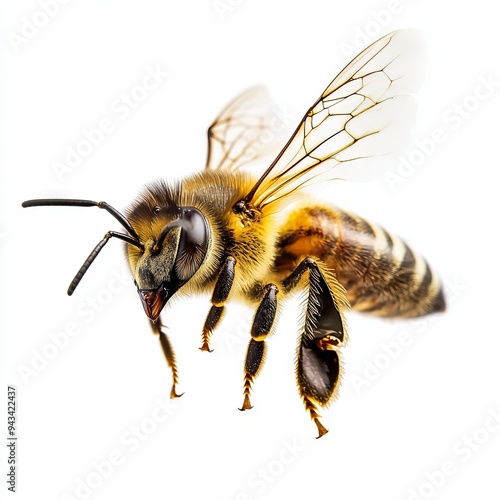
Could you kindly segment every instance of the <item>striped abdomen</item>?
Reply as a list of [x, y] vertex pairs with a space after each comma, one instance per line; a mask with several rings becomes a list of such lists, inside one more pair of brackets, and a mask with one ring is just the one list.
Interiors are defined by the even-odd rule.
[[278, 255], [276, 259], [276, 268], [280, 273], [292, 269], [295, 262], [308, 255], [321, 259], [327, 266], [335, 271], [337, 278], [346, 290], [346, 295], [353, 309], [364, 312], [387, 317], [413, 317], [445, 310], [444, 294], [438, 278], [424, 259], [413, 251], [399, 238], [390, 234], [382, 228], [363, 219], [338, 209], [319, 207], [306, 207], [293, 212], [284, 226], [278, 244]]

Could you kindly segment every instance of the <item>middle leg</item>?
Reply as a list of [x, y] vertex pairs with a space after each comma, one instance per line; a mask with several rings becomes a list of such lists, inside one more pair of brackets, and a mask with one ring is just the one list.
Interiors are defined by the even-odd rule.
[[250, 394], [252, 385], [255, 378], [261, 370], [265, 358], [266, 348], [265, 340], [271, 331], [276, 316], [278, 287], [274, 284], [270, 283], [264, 287], [264, 295], [255, 314], [251, 330], [251, 339], [248, 345], [244, 371], [244, 401], [240, 411], [251, 409]]

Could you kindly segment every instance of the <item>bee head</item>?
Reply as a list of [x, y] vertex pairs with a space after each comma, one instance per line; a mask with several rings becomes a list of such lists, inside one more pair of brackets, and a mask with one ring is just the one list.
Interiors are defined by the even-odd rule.
[[156, 321], [169, 298], [194, 276], [205, 260], [208, 251], [210, 231], [206, 217], [197, 208], [186, 206], [161, 208], [158, 204], [151, 209], [151, 217], [148, 224], [141, 223], [137, 226], [139, 236], [144, 246], [144, 250], [140, 251], [135, 247], [129, 245], [128, 251], [129, 261], [139, 295], [145, 311], [149, 319]]
[[91, 252], [69, 285], [68, 295], [72, 295], [91, 265], [111, 238], [119, 239], [127, 243], [126, 250], [129, 263], [145, 312], [151, 320], [156, 321], [168, 299], [193, 277], [205, 261], [212, 238], [210, 227], [206, 218], [199, 209], [180, 202], [182, 190], [179, 186], [170, 186], [160, 182], [148, 187], [142, 197], [131, 207], [125, 216], [106, 202], [80, 199], [38, 199], [28, 200], [22, 203], [23, 207], [53, 206], [96, 207], [106, 210], [120, 223], [127, 233], [108, 231]]

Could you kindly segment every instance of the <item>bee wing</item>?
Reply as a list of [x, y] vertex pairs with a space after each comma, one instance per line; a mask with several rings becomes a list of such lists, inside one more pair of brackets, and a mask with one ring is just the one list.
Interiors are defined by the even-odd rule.
[[206, 169], [214, 170], [218, 169], [235, 170], [269, 153], [276, 144], [280, 133], [284, 129], [285, 120], [282, 114], [272, 100], [266, 88], [261, 86], [257, 86], [246, 90], [229, 103], [208, 129], [208, 151]]
[[405, 93], [416, 90], [418, 83], [415, 73], [420, 59], [422, 43], [418, 43], [418, 33], [413, 30], [403, 30], [390, 33], [372, 44], [351, 61], [336, 77], [309, 110], [281, 152], [248, 194], [243, 201], [261, 208], [315, 182], [334, 179], [333, 169], [342, 164], [346, 165], [375, 156], [387, 155], [394, 150], [394, 141], [403, 128], [403, 122], [410, 116], [414, 117], [413, 98]]

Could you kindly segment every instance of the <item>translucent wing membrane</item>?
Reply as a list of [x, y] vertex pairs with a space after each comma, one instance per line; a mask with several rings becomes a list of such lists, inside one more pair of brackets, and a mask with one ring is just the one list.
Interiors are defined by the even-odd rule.
[[216, 119], [208, 130], [208, 153], [206, 169], [219, 169], [234, 170], [248, 164], [270, 152], [276, 144], [280, 133], [285, 127], [283, 116], [271, 99], [268, 92], [264, 87], [258, 86], [245, 91], [233, 100]]
[[413, 100], [407, 93], [417, 89], [422, 46], [416, 31], [404, 30], [391, 33], [369, 46], [342, 70], [308, 111], [284, 148], [243, 201], [261, 208], [280, 199], [305, 186], [320, 181], [330, 180], [338, 176], [338, 170], [332, 171], [335, 167], [391, 153], [402, 135], [406, 133], [414, 118]]

